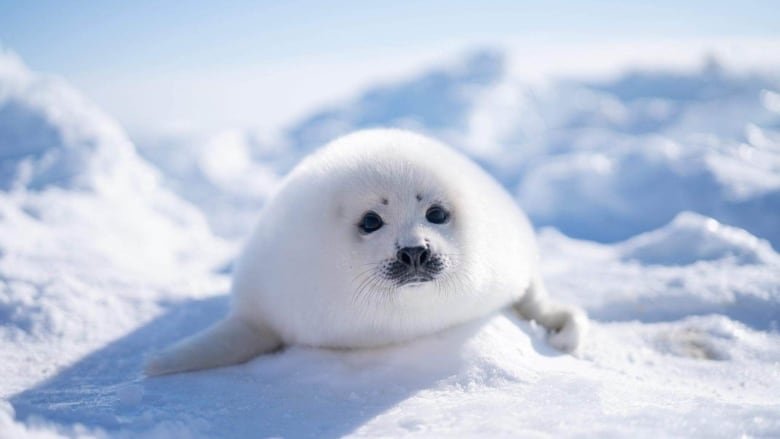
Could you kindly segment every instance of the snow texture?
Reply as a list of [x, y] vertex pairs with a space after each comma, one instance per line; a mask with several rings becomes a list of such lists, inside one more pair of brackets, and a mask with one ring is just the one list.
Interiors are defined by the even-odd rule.
[[[318, 111], [270, 139], [230, 130], [195, 148], [186, 142], [136, 149], [118, 125], [61, 80], [32, 73], [10, 52], [0, 56], [0, 437], [330, 437], [423, 436], [771, 437], [780, 435], [780, 255], [780, 76], [743, 67], [738, 74], [710, 59], [691, 72], [638, 70], [599, 80], [569, 78], [528, 85], [514, 76], [503, 53], [488, 51], [395, 84], [378, 86], [343, 104]], [[411, 343], [380, 349], [341, 351], [294, 347], [234, 367], [151, 379], [140, 374], [144, 356], [219, 319], [228, 308], [229, 263], [257, 211], [280, 178], [305, 154], [340, 133], [374, 125], [410, 127], [448, 141], [475, 159], [512, 192], [538, 225], [546, 284], [555, 298], [585, 307], [593, 320], [591, 333], [577, 356], [564, 355], [547, 346], [542, 328], [503, 312]]]

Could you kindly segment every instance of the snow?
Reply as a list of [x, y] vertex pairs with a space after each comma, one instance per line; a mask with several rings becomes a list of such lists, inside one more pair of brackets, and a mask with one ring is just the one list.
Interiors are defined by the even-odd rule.
[[[150, 317], [158, 307], [160, 289], [171, 288], [168, 300], [175, 300], [179, 293], [209, 288], [205, 282], [220, 286], [226, 281], [211, 278], [208, 271], [228, 260], [232, 245], [212, 235], [201, 212], [161, 186], [158, 172], [141, 159], [121, 129], [76, 92], [55, 79], [29, 74], [14, 56], [0, 55], [0, 117], [4, 191], [0, 191], [0, 336], [4, 345], [0, 357], [0, 380], [4, 394], [24, 389], [106, 341], [119, 336]], [[24, 348], [10, 349], [7, 343]], [[44, 140], [35, 134], [47, 133]]]
[[[529, 82], [516, 74], [518, 61], [500, 51], [482, 51], [399, 82], [378, 85], [342, 103], [315, 112], [272, 136], [228, 131], [202, 143], [209, 146], [199, 151], [233, 149], [238, 138], [261, 169], [251, 168], [231, 174], [252, 197], [247, 198], [226, 189], [224, 181], [208, 175], [207, 167], [197, 160], [182, 165], [192, 154], [192, 138], [161, 145], [142, 145], [139, 153], [164, 170], [183, 196], [203, 209], [216, 233], [229, 237], [243, 236], [252, 224], [252, 213], [262, 204], [269, 180], [283, 176], [302, 156], [334, 137], [356, 129], [381, 125], [411, 128], [447, 141], [477, 160], [511, 190], [537, 226], [553, 226], [569, 236], [612, 243], [661, 227], [682, 211], [693, 211], [748, 231], [771, 242], [777, 250], [780, 242], [780, 159], [777, 96], [780, 84], [776, 71], [730, 63], [703, 54], [688, 67], [679, 70], [633, 69], [629, 66], [620, 73]], [[232, 207], [230, 216], [212, 206]], [[162, 155], [178, 157], [176, 163], [158, 157]]]
[[[780, 85], [777, 74], [749, 64], [731, 65], [708, 57], [686, 71], [640, 68], [601, 78], [571, 76], [530, 83], [517, 75], [510, 55], [488, 50], [396, 83], [379, 85], [341, 104], [322, 109], [271, 136], [230, 129], [208, 140], [135, 146], [117, 123], [60, 79], [31, 72], [11, 52], [0, 57], [0, 437], [150, 437], [601, 436], [771, 437], [780, 435], [780, 255]], [[406, 344], [371, 350], [339, 351], [294, 347], [234, 367], [151, 379], [140, 374], [144, 356], [219, 319], [227, 311], [230, 262], [263, 202], [285, 172], [309, 151], [339, 133], [374, 125], [404, 126], [440, 137], [473, 157], [513, 193], [538, 226], [544, 275], [553, 297], [585, 307], [593, 321], [591, 333], [577, 356], [563, 355], [548, 346], [542, 329], [504, 312]]]
[[694, 263], [700, 260], [714, 260], [730, 257], [738, 264], [755, 264], [772, 261], [777, 258], [777, 254], [773, 252], [768, 242], [759, 239], [743, 230], [718, 223], [716, 220], [693, 213], [683, 211], [668, 226], [636, 236], [623, 244], [623, 256], [637, 260], [645, 264], [676, 265], [685, 265]]

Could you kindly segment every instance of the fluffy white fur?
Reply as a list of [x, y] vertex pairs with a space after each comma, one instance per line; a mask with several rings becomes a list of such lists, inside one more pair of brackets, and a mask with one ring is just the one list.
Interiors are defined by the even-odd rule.
[[[535, 320], [551, 332], [550, 343], [567, 352], [577, 348], [587, 325], [582, 311], [548, 302], [538, 271], [538, 258], [533, 231], [527, 219], [507, 192], [478, 166], [450, 148], [423, 136], [399, 130], [365, 130], [337, 139], [309, 157], [293, 170], [263, 211], [254, 234], [238, 261], [232, 289], [234, 300], [230, 315], [217, 325], [162, 352], [147, 365], [147, 374], [155, 375], [234, 364], [288, 344], [350, 348], [375, 346], [399, 342], [435, 332], [512, 305], [524, 318]], [[397, 248], [426, 244], [447, 263], [444, 272], [434, 281], [399, 287], [376, 274], [383, 262], [395, 259]], [[367, 211], [375, 211], [386, 223], [375, 233], [362, 234], [357, 225]], [[431, 204], [439, 204], [451, 212], [446, 224], [431, 224], [424, 216]]]

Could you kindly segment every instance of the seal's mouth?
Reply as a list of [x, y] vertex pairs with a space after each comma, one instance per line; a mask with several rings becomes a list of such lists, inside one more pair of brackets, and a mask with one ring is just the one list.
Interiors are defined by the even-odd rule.
[[416, 287], [428, 282], [435, 280], [435, 276], [425, 273], [416, 273], [408, 278], [402, 279], [398, 279], [396, 282], [399, 287], [402, 286]]
[[382, 271], [382, 276], [393, 283], [398, 287], [416, 287], [436, 280], [448, 265], [448, 259], [438, 255], [433, 255], [425, 262], [421, 264], [409, 265], [397, 260], [389, 261], [384, 264]]

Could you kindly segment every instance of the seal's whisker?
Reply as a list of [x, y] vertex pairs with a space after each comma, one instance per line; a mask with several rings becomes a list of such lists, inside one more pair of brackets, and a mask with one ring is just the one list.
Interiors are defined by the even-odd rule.
[[354, 276], [352, 281], [353, 283], [362, 277], [366, 275], [371, 273], [376, 268], [370, 268], [361, 272]]

